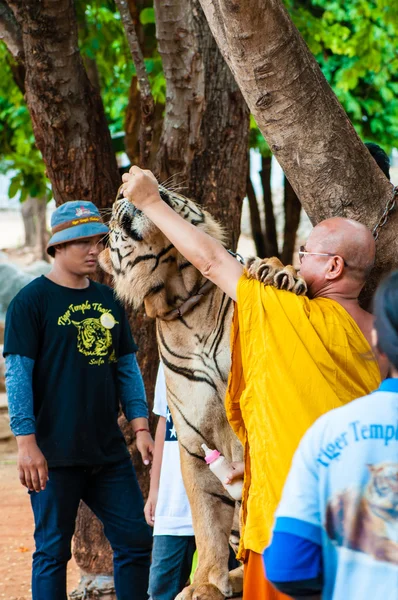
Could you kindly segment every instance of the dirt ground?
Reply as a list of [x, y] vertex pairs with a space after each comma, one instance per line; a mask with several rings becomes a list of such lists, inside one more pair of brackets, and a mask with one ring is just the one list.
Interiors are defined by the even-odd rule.
[[[33, 517], [26, 488], [22, 487], [19, 481], [16, 469], [16, 445], [14, 439], [0, 442], [0, 599], [13, 600], [31, 600], [31, 558], [34, 547], [33, 538]], [[75, 589], [79, 579], [79, 570], [73, 558], [68, 565], [68, 591]]]

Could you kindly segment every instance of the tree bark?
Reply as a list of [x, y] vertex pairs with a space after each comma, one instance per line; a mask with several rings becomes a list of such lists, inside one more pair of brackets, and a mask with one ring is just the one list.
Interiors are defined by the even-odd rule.
[[119, 175], [99, 91], [90, 84], [78, 49], [77, 26], [72, 0], [44, 0], [39, 4], [34, 0], [9, 0], [22, 33], [26, 73], [25, 83], [26, 99], [31, 116], [36, 143], [42, 154], [57, 204], [70, 200], [94, 200], [99, 207], [106, 207], [113, 199], [119, 183]]
[[8, 50], [15, 60], [22, 63], [24, 60], [24, 51], [21, 31], [19, 26], [12, 11], [5, 0], [0, 0], [0, 40], [4, 41]]
[[37, 198], [29, 197], [22, 203], [21, 212], [24, 226], [25, 238], [25, 246], [34, 249], [36, 256], [42, 260], [49, 261], [49, 257], [46, 251], [46, 247], [48, 242], [48, 236], [46, 218], [47, 201], [46, 198]]
[[173, 176], [173, 184], [183, 186], [182, 191], [200, 203], [204, 204], [226, 227], [231, 248], [235, 248], [239, 237], [241, 208], [246, 186], [248, 129], [248, 111], [242, 96], [227, 66], [218, 50], [198, 1], [166, 0], [155, 0], [158, 42], [167, 83], [166, 114], [158, 158], [158, 171], [162, 182]]
[[[238, 83], [259, 127], [313, 223], [335, 215], [357, 219], [373, 229], [393, 191], [391, 186], [362, 143], [280, 0], [200, 0], [215, 38]], [[373, 286], [380, 273], [398, 265], [398, 212], [390, 216], [390, 223], [380, 233], [376, 268], [371, 282]]]
[[115, 0], [117, 6], [121, 16], [131, 54], [135, 66], [137, 77], [137, 82], [139, 86], [140, 110], [140, 127], [139, 131], [140, 159], [139, 163], [141, 167], [147, 167], [149, 160], [153, 135], [155, 106], [148, 75], [145, 65], [144, 58], [135, 27], [134, 18], [130, 11], [129, 2], [126, 0]]
[[252, 237], [255, 244], [257, 257], [258, 256], [262, 258], [266, 257], [265, 240], [261, 223], [261, 218], [256, 195], [255, 190], [250, 177], [249, 171], [248, 170], [246, 193], [248, 199], [249, 205], [250, 216]]
[[281, 258], [282, 264], [292, 264], [295, 247], [297, 232], [300, 221], [301, 209], [301, 204], [295, 192], [286, 177], [284, 179], [284, 211], [285, 215], [284, 236], [283, 248]]
[[272, 156], [262, 156], [261, 161], [261, 167], [260, 175], [263, 193], [264, 214], [265, 224], [264, 230], [265, 242], [265, 257], [279, 257], [276, 223], [272, 198], [271, 181]]

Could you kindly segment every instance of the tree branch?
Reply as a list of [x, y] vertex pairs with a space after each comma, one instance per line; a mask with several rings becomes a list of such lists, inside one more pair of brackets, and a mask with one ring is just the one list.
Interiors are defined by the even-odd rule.
[[12, 56], [21, 64], [24, 60], [24, 54], [21, 30], [10, 7], [8, 5], [5, 0], [0, 0], [0, 39], [3, 40]]
[[115, 0], [121, 16], [133, 61], [135, 65], [140, 91], [141, 113], [140, 142], [140, 156], [141, 166], [145, 166], [148, 164], [153, 134], [154, 112], [155, 106], [152, 94], [148, 75], [146, 69], [144, 59], [137, 36], [133, 20], [131, 16], [127, 0]]

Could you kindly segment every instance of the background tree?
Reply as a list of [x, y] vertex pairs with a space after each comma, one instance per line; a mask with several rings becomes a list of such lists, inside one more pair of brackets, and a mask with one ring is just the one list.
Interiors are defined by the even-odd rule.
[[[395, 41], [398, 17], [396, 4], [390, 5], [384, 1], [355, 0], [327, 2], [323, 0], [286, 0], [285, 4], [293, 20], [320, 66], [324, 75], [350, 118], [351, 122], [363, 141], [373, 141], [381, 145], [388, 152], [398, 145], [398, 99], [397, 55]], [[285, 217], [283, 243], [280, 253], [283, 262], [291, 262], [301, 209], [299, 201], [292, 187], [285, 181], [284, 213]], [[258, 148], [263, 157], [269, 150], [258, 128], [252, 136], [257, 138], [253, 146]], [[273, 218], [271, 214], [271, 238]], [[263, 234], [267, 237], [267, 226]], [[267, 184], [264, 192], [267, 197]], [[269, 212], [273, 211], [270, 203]]]
[[[359, 138], [309, 50], [291, 20], [280, 0], [255, 0], [239, 3], [222, 0], [200, 0], [213, 33], [271, 150], [276, 156], [313, 224], [333, 215], [352, 217], [373, 228], [379, 221], [392, 197], [392, 186], [387, 180]], [[393, 212], [388, 226], [380, 231], [376, 266], [366, 288], [368, 297], [383, 271], [391, 269], [397, 265], [398, 240], [393, 228], [398, 226], [398, 214]]]
[[[0, 0], [0, 35], [8, 49], [6, 65], [8, 76], [0, 81], [0, 151], [3, 157], [28, 157], [29, 165], [36, 163], [45, 186], [45, 168], [58, 204], [77, 197], [92, 199], [105, 210], [113, 200], [120, 179], [111, 138], [126, 129], [126, 151], [132, 161], [139, 161], [140, 88], [121, 19], [112, 0], [76, 2], [76, 16], [72, 0], [43, 0], [39, 5], [33, 0]], [[382, 213], [391, 189], [363, 147], [279, 0], [201, 0], [214, 34], [244, 94], [259, 127], [252, 124], [251, 145], [262, 151], [261, 176], [264, 192], [265, 219], [259, 231], [265, 254], [285, 253], [278, 246], [270, 192], [271, 149], [276, 156], [313, 222], [336, 213], [354, 217], [373, 225]], [[162, 135], [156, 165], [162, 181], [169, 177], [186, 193], [207, 205], [228, 227], [232, 247], [236, 244], [239, 229], [240, 207], [247, 179], [247, 112], [239, 90], [216, 49], [197, 0], [155, 1], [160, 50], [154, 38], [155, 16], [151, 0], [128, 0], [129, 10], [145, 64], [155, 104], [155, 122], [149, 164], [154, 165], [161, 129]], [[398, 12], [384, 0], [308, 1], [286, 0], [289, 10], [361, 135], [387, 146], [397, 144], [396, 83], [397, 59], [393, 44]], [[79, 516], [76, 555], [79, 563], [90, 575], [110, 573], [110, 550], [86, 513]], [[150, 401], [157, 362], [152, 325], [142, 313], [135, 316], [134, 332], [139, 333], [140, 359]], [[397, 217], [393, 214], [386, 228], [380, 233], [378, 269], [388, 268], [395, 263]], [[27, 165], [15, 163], [16, 184], [20, 192], [29, 186], [21, 176], [28, 172]], [[285, 212], [292, 208], [297, 223], [298, 205], [287, 198]], [[292, 251], [292, 236], [285, 237], [286, 253]], [[128, 443], [132, 449], [131, 433], [122, 421]], [[33, 144], [33, 130], [45, 164]], [[26, 89], [27, 104], [33, 125], [32, 129], [22, 91]], [[26, 148], [19, 132], [28, 132]], [[262, 131], [268, 142], [268, 147], [258, 132]]]

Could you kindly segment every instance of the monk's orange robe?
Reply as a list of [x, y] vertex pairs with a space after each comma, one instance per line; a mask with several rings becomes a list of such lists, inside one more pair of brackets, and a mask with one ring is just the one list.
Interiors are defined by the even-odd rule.
[[[226, 408], [229, 421], [245, 448], [245, 475], [242, 504], [243, 526], [239, 557], [245, 561], [245, 550], [261, 555], [270, 542], [274, 516], [294, 453], [304, 433], [322, 414], [377, 389], [380, 382], [380, 372], [369, 345], [356, 323], [343, 307], [335, 301], [324, 298], [310, 299], [264, 285], [243, 275], [238, 284], [237, 301], [232, 330], [232, 363], [226, 400]], [[266, 600], [273, 596], [252, 593], [250, 597], [245, 594], [247, 600]], [[261, 561], [255, 557], [251, 562], [264, 576]], [[245, 586], [251, 585], [247, 572]], [[246, 571], [252, 571], [246, 563]]]

